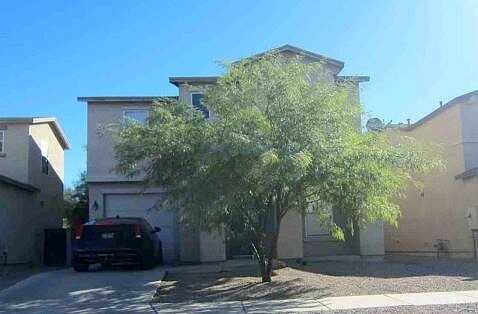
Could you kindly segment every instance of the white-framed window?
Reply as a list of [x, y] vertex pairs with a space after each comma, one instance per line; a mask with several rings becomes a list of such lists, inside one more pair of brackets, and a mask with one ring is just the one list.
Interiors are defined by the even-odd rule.
[[149, 116], [149, 110], [145, 108], [138, 109], [134, 108], [136, 109], [125, 109], [123, 112], [123, 116], [125, 121], [131, 121], [143, 124], [145, 124]]
[[0, 131], [0, 153], [5, 153], [5, 131], [1, 130]]
[[194, 108], [202, 112], [203, 116], [207, 119], [208, 119], [210, 115], [209, 111], [203, 102], [204, 94], [201, 92], [192, 92], [191, 95], [191, 103]]
[[306, 239], [315, 239], [330, 236], [330, 227], [333, 220], [333, 212], [331, 206], [324, 205], [320, 210], [315, 210], [312, 206], [307, 209], [305, 214], [304, 221], [304, 230]]

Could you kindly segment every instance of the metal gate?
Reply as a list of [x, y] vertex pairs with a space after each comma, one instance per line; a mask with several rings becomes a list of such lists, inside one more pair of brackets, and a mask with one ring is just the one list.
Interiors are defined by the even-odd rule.
[[65, 266], [67, 261], [67, 234], [66, 229], [44, 229], [44, 264], [47, 266]]

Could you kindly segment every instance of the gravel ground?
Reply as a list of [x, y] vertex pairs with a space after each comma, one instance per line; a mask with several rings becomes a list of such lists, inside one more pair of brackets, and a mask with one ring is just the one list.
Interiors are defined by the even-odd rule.
[[321, 313], [334, 314], [357, 313], [372, 314], [383, 314], [381, 313], [389, 314], [400, 314], [417, 313], [421, 314], [426, 313], [448, 314], [457, 313], [478, 313], [478, 304], [456, 304], [452, 305], [442, 305], [420, 306], [403, 306], [395, 307], [379, 308], [361, 309], [342, 311], [326, 311]]
[[353, 262], [320, 262], [309, 264], [305, 266], [288, 267], [277, 270], [272, 283], [262, 284], [254, 268], [244, 268], [218, 273], [173, 273], [168, 275], [162, 283], [160, 302], [177, 302], [190, 301], [201, 302], [224, 301], [238, 301], [254, 299], [317, 298], [332, 296], [362, 295], [390, 293], [405, 293], [443, 291], [472, 290], [478, 289], [478, 265], [472, 262], [454, 261], [427, 261], [423, 262], [391, 262], [375, 263]]

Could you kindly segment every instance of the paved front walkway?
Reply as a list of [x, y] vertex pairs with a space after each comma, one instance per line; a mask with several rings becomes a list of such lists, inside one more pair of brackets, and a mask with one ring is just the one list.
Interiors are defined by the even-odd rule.
[[287, 313], [310, 312], [314, 312], [334, 310], [344, 310], [374, 308], [382, 308], [402, 306], [414, 306], [437, 305], [478, 303], [478, 290], [471, 291], [438, 292], [424, 293], [388, 294], [338, 297], [331, 297], [315, 300], [299, 299], [277, 300], [268, 301], [266, 300], [217, 302], [205, 303], [159, 303], [153, 304], [154, 309], [159, 313], [252, 313], [283, 312]]

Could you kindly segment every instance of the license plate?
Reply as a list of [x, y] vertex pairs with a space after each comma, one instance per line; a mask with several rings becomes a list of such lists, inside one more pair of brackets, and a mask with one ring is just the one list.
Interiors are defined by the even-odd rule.
[[102, 233], [102, 238], [105, 239], [113, 239], [115, 237], [115, 233]]

